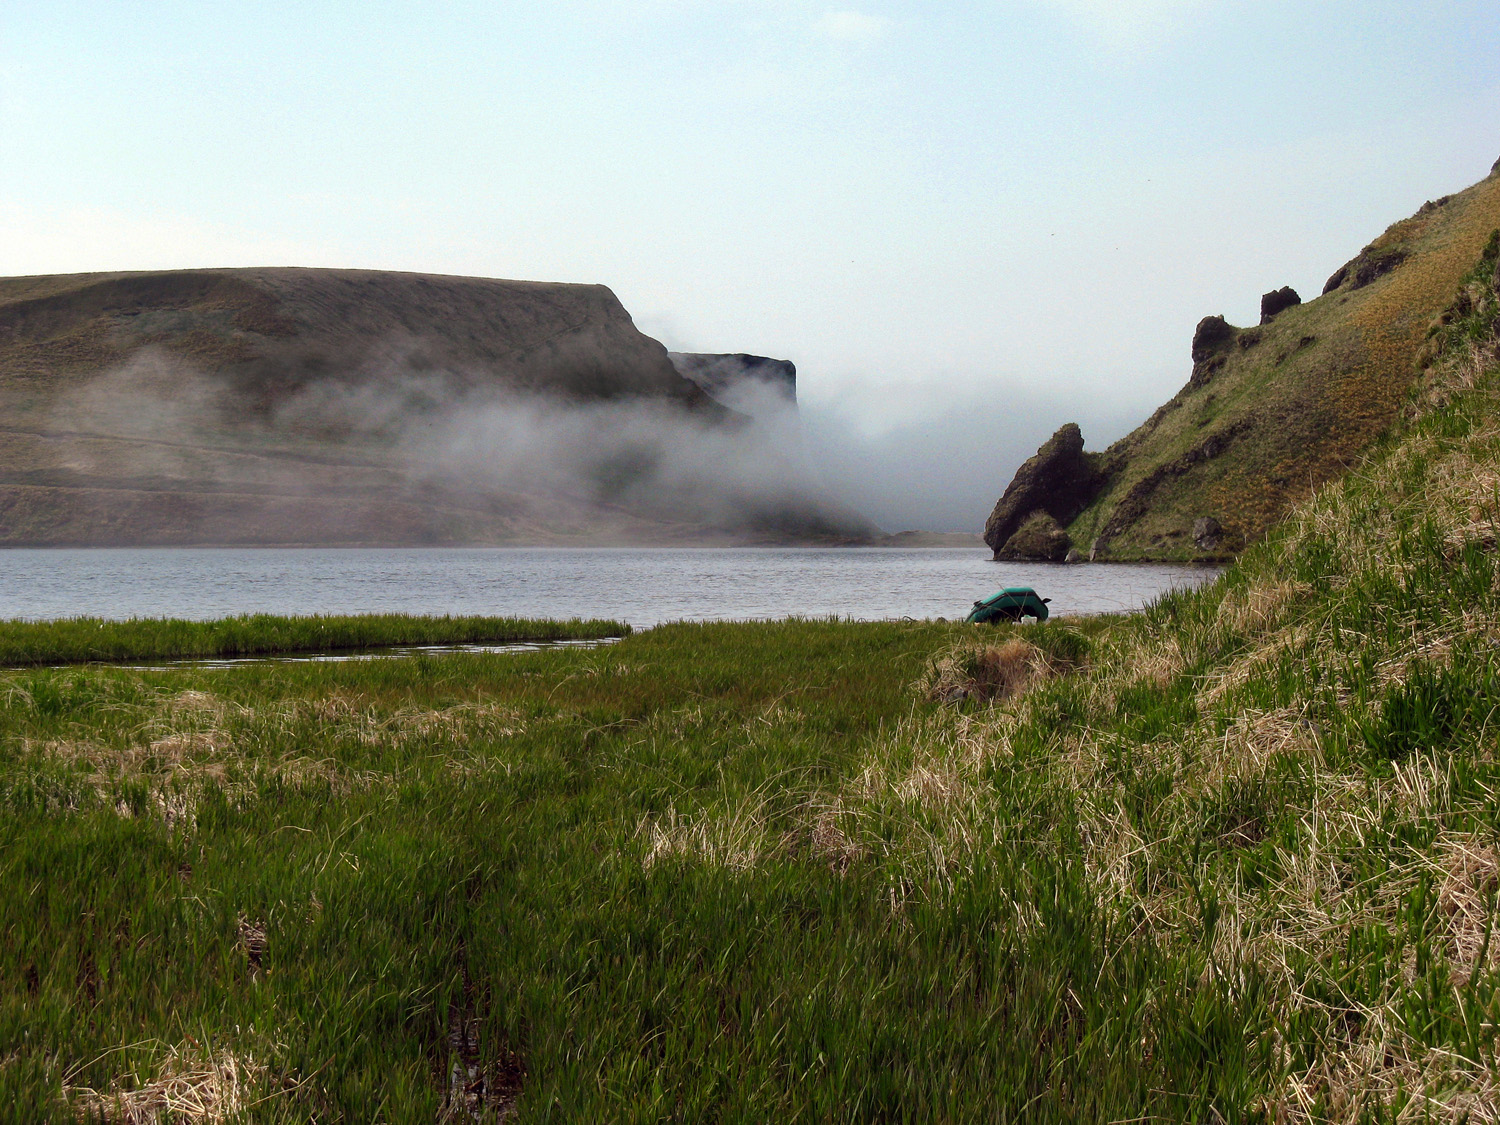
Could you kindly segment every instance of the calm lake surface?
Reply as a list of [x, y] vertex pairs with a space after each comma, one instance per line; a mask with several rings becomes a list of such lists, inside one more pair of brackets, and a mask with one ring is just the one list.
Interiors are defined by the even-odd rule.
[[859, 619], [963, 617], [975, 601], [1009, 585], [1031, 585], [1051, 601], [1051, 612], [1064, 615], [1135, 610], [1169, 588], [1202, 584], [1218, 572], [1207, 568], [1120, 564], [995, 564], [984, 549], [739, 548], [227, 549], [90, 549], [0, 550], [0, 618], [46, 619], [72, 616], [213, 618], [242, 613], [311, 614], [395, 613], [496, 615], [547, 618], [596, 617], [623, 620], [639, 628], [675, 620], [718, 620], [837, 615]]

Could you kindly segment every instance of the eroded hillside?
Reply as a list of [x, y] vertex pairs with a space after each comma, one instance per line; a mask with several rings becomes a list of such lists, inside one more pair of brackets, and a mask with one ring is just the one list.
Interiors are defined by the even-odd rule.
[[749, 426], [677, 371], [663, 346], [639, 332], [614, 294], [604, 287], [352, 270], [232, 269], [0, 279], [0, 544], [673, 542], [687, 540], [838, 536], [866, 529], [811, 490], [795, 458], [761, 456], [785, 436], [772, 425]]

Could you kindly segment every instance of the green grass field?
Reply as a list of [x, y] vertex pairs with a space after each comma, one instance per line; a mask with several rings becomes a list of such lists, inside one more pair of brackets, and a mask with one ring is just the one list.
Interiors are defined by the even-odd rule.
[[932, 1049], [958, 1060], [985, 1051], [991, 1006], [976, 995], [950, 1013], [930, 974], [965, 992], [974, 986], [981, 935], [900, 922], [924, 903], [853, 861], [828, 798], [860, 768], [868, 745], [932, 715], [910, 688], [958, 626], [792, 622], [770, 625], [663, 627], [604, 650], [144, 672], [96, 667], [4, 674], [0, 842], [0, 983], [0, 1102], [53, 1113], [62, 1087], [108, 1091], [148, 1085], [171, 1071], [233, 1067], [259, 1099], [254, 1119], [434, 1121], [455, 1060], [492, 1068], [495, 1104], [520, 1089], [522, 1112], [558, 1121], [820, 1114], [843, 1104], [957, 1106], [974, 1085], [929, 1071]]

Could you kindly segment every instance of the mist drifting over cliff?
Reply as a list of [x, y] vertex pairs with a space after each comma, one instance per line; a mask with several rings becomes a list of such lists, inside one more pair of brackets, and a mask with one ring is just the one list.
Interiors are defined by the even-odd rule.
[[1129, 405], [1103, 401], [1080, 406], [1075, 397], [1042, 387], [1030, 392], [1010, 391], [998, 403], [994, 394], [961, 391], [894, 410], [873, 410], [861, 400], [804, 398], [799, 410], [809, 458], [823, 486], [844, 505], [860, 512], [886, 531], [915, 530], [978, 533], [997, 496], [1019, 466], [1060, 423], [1083, 418], [1092, 448], [1126, 432], [1137, 418]]
[[[266, 396], [263, 388], [200, 370], [165, 349], [146, 347], [121, 364], [57, 396], [44, 427], [54, 436], [52, 472], [75, 482], [123, 481], [139, 492], [192, 493], [199, 508], [203, 497], [259, 497], [262, 507], [340, 499], [357, 512], [343, 517], [336, 540], [379, 542], [392, 536], [381, 504], [424, 505], [452, 530], [437, 540], [534, 542], [581, 537], [587, 542], [721, 540], [766, 541], [859, 537], [873, 529], [823, 490], [805, 452], [795, 408], [769, 389], [741, 388], [737, 411], [709, 401], [694, 406], [642, 396], [587, 399], [526, 391], [488, 381], [481, 372], [415, 366], [401, 347], [381, 348], [379, 359]], [[223, 538], [225, 521], [211, 501], [192, 540]], [[329, 537], [310, 510], [306, 526], [279, 537], [314, 543]], [[471, 509], [488, 519], [466, 533], [455, 525]]]
[[[849, 541], [876, 529], [832, 500], [809, 463], [791, 395], [750, 377], [720, 356], [688, 356], [712, 391], [678, 371], [663, 344], [641, 333], [607, 286], [371, 271], [257, 267], [0, 278], [0, 511], [0, 544], [490, 544], [813, 543]], [[790, 366], [766, 359], [758, 366], [774, 373]]]
[[874, 371], [856, 395], [829, 396], [818, 360], [801, 388], [792, 362], [739, 353], [674, 352], [640, 331], [616, 296], [604, 286], [369, 271], [257, 268], [0, 278], [0, 503], [8, 514], [0, 544], [193, 543], [826, 543], [909, 529], [978, 531], [998, 489], [1057, 423], [1075, 418], [1102, 441], [1131, 419], [1090, 418], [1062, 387], [995, 395], [955, 386], [912, 400]]

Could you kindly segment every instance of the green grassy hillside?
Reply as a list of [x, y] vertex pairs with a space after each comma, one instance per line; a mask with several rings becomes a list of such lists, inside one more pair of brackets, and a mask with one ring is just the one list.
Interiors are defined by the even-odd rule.
[[[1090, 505], [1066, 527], [1075, 549], [1098, 558], [1179, 560], [1229, 557], [1257, 539], [1315, 488], [1348, 470], [1376, 437], [1392, 424], [1420, 371], [1429, 332], [1500, 220], [1500, 173], [1424, 208], [1389, 228], [1341, 272], [1344, 276], [1325, 294], [1279, 313], [1267, 324], [1233, 330], [1195, 366], [1193, 379], [1142, 426], [1101, 454], [1091, 455], [1107, 481]], [[1207, 543], [1195, 543], [1194, 524], [1207, 516], [1223, 529]]]
[[[1098, 1067], [1120, 1066], [1134, 1044], [1154, 1092], [1110, 1107], [1118, 1118], [1296, 1121], [1491, 1121], [1500, 1119], [1496, 1045], [1500, 1026], [1500, 762], [1496, 756], [1500, 703], [1500, 247], [1493, 240], [1430, 341], [1424, 378], [1395, 429], [1352, 471], [1301, 505], [1211, 588], [1167, 598], [1098, 638], [1088, 671], [1041, 683], [1017, 701], [960, 721], [947, 739], [919, 740], [916, 755], [966, 797], [924, 825], [930, 851], [954, 870], [1004, 868], [1024, 861], [995, 854], [1029, 824], [1020, 852], [1082, 881], [1101, 966], [1150, 964], [1149, 983], [1108, 1016], [1080, 1016], [1078, 1050], [1120, 1036]], [[1036, 669], [1038, 658], [969, 645], [948, 663], [977, 684], [984, 668]], [[1093, 980], [1076, 986], [1080, 999], [1098, 992]], [[1016, 673], [987, 682], [1025, 685]]]

